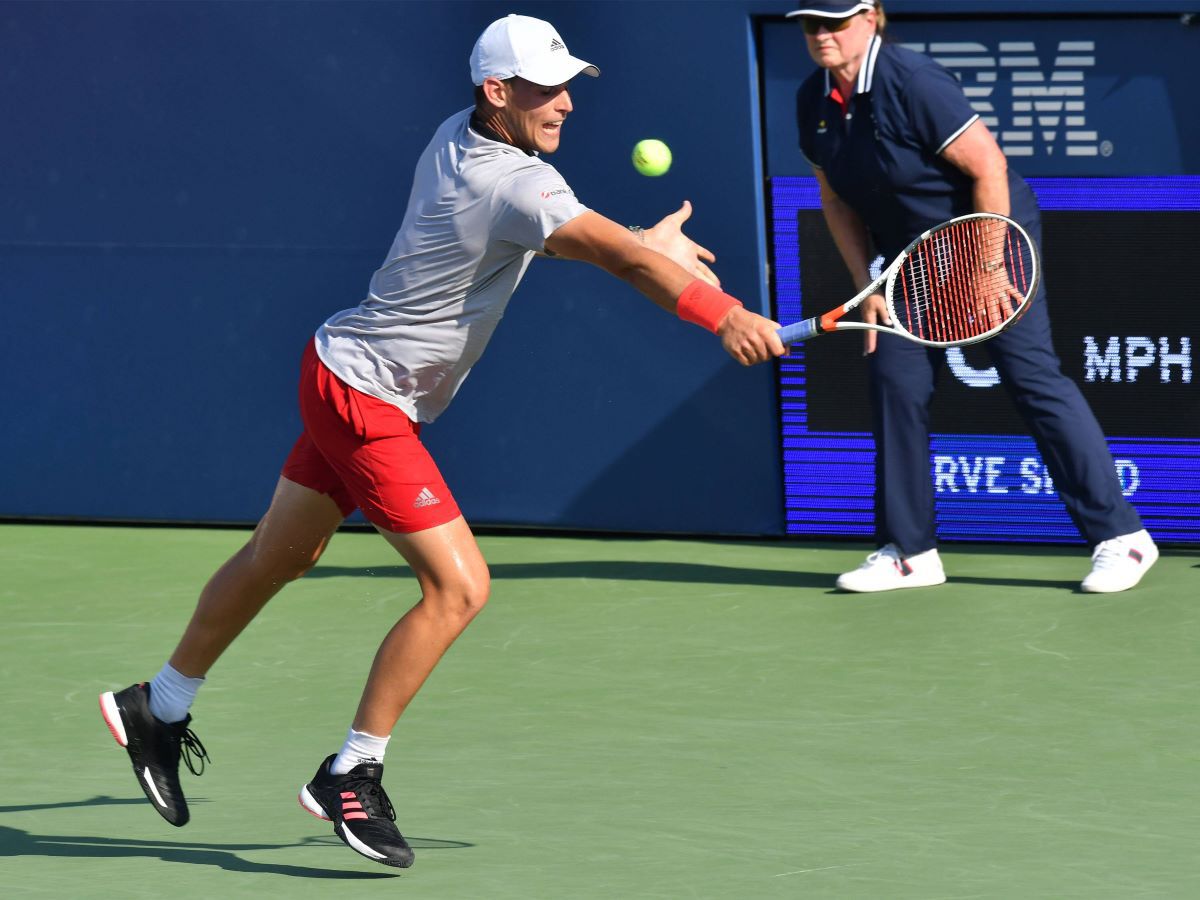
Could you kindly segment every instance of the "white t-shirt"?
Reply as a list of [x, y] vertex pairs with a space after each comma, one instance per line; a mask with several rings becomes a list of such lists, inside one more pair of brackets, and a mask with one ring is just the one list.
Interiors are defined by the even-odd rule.
[[446, 408], [486, 346], [533, 255], [544, 249], [544, 240], [564, 224], [587, 211], [555, 168], [515, 147], [486, 138], [469, 127], [471, 109], [455, 114], [441, 125], [419, 160], [404, 220], [383, 266], [374, 273], [367, 298], [359, 306], [335, 314], [316, 331], [316, 351], [328, 368], [351, 387], [393, 404], [417, 422], [431, 422]]

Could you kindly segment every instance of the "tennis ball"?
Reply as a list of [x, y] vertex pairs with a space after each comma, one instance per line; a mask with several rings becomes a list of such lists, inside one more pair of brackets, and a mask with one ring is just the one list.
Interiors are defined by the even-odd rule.
[[654, 139], [646, 139], [640, 141], [635, 145], [632, 156], [633, 165], [640, 174], [647, 176], [660, 176], [666, 173], [670, 167], [672, 160], [672, 155], [668, 146], [660, 140]]

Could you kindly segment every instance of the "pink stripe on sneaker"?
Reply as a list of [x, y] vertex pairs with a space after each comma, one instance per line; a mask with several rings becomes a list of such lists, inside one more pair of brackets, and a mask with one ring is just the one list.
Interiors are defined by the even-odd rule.
[[354, 792], [342, 792], [339, 796], [343, 799], [355, 799], [356, 796]]
[[342, 815], [344, 820], [368, 819], [369, 818], [367, 814], [363, 812], [353, 812]]
[[350, 810], [357, 809], [361, 810], [363, 808], [361, 803], [357, 801], [343, 801], [343, 810]]

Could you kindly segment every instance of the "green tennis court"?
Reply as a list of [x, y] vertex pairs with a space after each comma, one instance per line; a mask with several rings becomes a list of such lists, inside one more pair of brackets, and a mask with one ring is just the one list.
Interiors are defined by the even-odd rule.
[[388, 753], [385, 781], [418, 858], [412, 870], [387, 870], [355, 855], [295, 802], [296, 790], [341, 743], [379, 637], [416, 597], [414, 580], [377, 535], [341, 533], [318, 568], [275, 600], [219, 664], [196, 702], [194, 727], [214, 760], [202, 779], [183, 773], [192, 806], [192, 824], [174, 830], [150, 810], [97, 711], [96, 694], [153, 676], [174, 644], [205, 578], [248, 536], [243, 531], [10, 525], [1, 527], [3, 722], [0, 739], [0, 895], [62, 897], [404, 896], [426, 898], [1111, 898], [1200, 896], [1200, 780], [1198, 556], [1168, 552], [1141, 586], [1125, 594], [1089, 597], [1074, 590], [1088, 563], [1081, 549], [945, 547], [951, 585], [896, 594], [841, 595], [829, 589], [835, 574], [858, 563], [866, 548], [856, 545], [493, 536], [480, 540], [495, 577], [491, 603], [442, 663], [401, 723]]

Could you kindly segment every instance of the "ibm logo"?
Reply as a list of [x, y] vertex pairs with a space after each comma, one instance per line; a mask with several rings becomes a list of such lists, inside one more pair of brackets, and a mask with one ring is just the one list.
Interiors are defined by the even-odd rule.
[[1111, 156], [1113, 145], [1086, 126], [1085, 71], [1095, 66], [1095, 41], [1060, 41], [1048, 73], [1034, 42], [1001, 41], [994, 51], [986, 44], [971, 42], [904, 43], [904, 47], [930, 55], [958, 78], [971, 105], [997, 137], [1005, 153], [1011, 157], [1064, 154], [1069, 157]]

